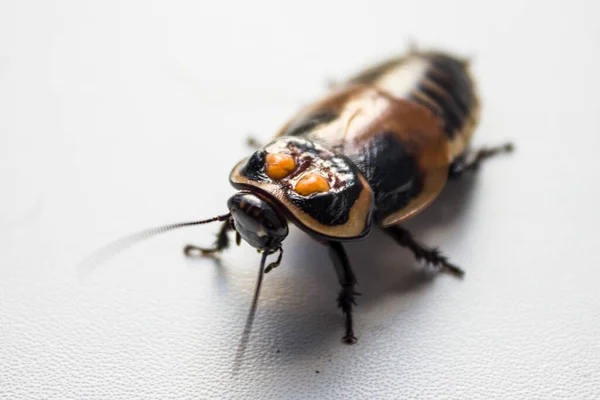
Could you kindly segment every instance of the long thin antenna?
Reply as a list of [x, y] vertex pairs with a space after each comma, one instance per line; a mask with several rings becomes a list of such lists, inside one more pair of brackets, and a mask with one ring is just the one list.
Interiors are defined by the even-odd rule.
[[241, 366], [246, 348], [249, 341], [251, 331], [257, 308], [258, 301], [263, 279], [266, 260], [268, 255], [271, 254], [267, 251], [263, 251], [257, 280], [251, 306], [247, 316], [245, 327], [242, 336], [236, 355], [233, 371], [235, 375]]
[[163, 233], [180, 228], [194, 226], [219, 221], [227, 221], [231, 216], [230, 212], [228, 214], [219, 216], [205, 220], [187, 222], [171, 224], [144, 230], [119, 239], [108, 244], [92, 253], [79, 262], [77, 266], [84, 275], [91, 273], [94, 267], [108, 260], [129, 247], [142, 241]]

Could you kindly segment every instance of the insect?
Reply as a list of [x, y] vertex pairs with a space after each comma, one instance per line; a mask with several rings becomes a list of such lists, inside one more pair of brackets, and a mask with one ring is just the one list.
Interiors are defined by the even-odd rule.
[[[343, 83], [321, 100], [304, 108], [279, 131], [274, 140], [237, 164], [230, 173], [230, 182], [238, 191], [227, 202], [229, 213], [207, 220], [171, 225], [144, 231], [125, 239], [118, 246], [129, 244], [141, 238], [181, 227], [218, 221], [222, 223], [214, 247], [185, 246], [187, 256], [206, 256], [224, 251], [229, 245], [229, 232], [235, 232], [237, 245], [243, 240], [262, 253], [257, 284], [245, 331], [248, 337], [256, 308], [263, 275], [282, 263], [282, 243], [288, 235], [289, 221], [329, 248], [340, 286], [337, 302], [345, 317], [343, 343], [352, 344], [357, 341], [353, 328], [352, 312], [357, 294], [355, 287], [357, 282], [344, 248], [344, 242], [364, 239], [375, 226], [387, 233], [401, 246], [408, 248], [416, 258], [438, 269], [459, 276], [464, 272], [436, 250], [422, 245], [400, 224], [426, 208], [439, 194], [448, 180], [458, 178], [467, 171], [476, 170], [482, 161], [498, 153], [512, 151], [511, 144], [474, 151], [470, 150], [469, 143], [479, 117], [479, 103], [468, 62], [442, 52], [413, 50], [407, 54], [372, 67]], [[267, 255], [278, 253], [276, 261], [266, 266]]]

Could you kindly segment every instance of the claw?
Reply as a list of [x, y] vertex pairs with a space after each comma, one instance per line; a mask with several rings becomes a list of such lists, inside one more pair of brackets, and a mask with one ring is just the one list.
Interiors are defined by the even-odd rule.
[[443, 265], [440, 271], [445, 272], [447, 272], [459, 278], [462, 278], [465, 274], [463, 270], [453, 265], [448, 263], [448, 264]]
[[348, 335], [346, 335], [341, 339], [342, 343], [343, 343], [347, 345], [352, 345], [356, 343], [357, 343], [358, 339], [352, 334]]

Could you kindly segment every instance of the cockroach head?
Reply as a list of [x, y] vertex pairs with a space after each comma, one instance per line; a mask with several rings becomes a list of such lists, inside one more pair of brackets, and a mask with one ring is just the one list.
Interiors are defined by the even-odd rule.
[[228, 201], [228, 205], [233, 221], [234, 229], [239, 233], [242, 238], [252, 246], [259, 250], [273, 250], [280, 247], [281, 243], [287, 236], [289, 231], [286, 218], [268, 201], [249, 191], [242, 191], [233, 195]]

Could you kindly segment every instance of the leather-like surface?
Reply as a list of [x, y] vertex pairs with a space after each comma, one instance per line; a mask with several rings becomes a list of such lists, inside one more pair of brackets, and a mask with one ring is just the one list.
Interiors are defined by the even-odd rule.
[[[195, 398], [472, 399], [596, 399], [600, 397], [599, 192], [598, 185], [600, 32], [595, 20], [599, 10], [595, 2], [391, 2], [348, 3], [212, 2], [22, 1], [0, 2], [0, 399], [190, 399]], [[185, 259], [181, 250], [185, 243], [211, 243], [217, 224], [179, 231], [138, 244], [81, 277], [75, 266], [83, 257], [107, 242], [145, 227], [223, 214], [231, 190], [227, 178], [233, 164], [250, 153], [243, 140], [251, 131], [265, 142], [298, 107], [323, 93], [325, 79], [346, 77], [361, 67], [402, 50], [409, 36], [421, 45], [434, 45], [474, 57], [474, 68], [482, 94], [482, 122], [474, 137], [476, 146], [515, 140], [517, 153], [488, 161], [476, 176], [450, 184], [433, 206], [407, 224], [421, 241], [438, 246], [468, 272], [463, 280], [426, 274], [408, 253], [378, 231], [363, 242], [346, 245], [359, 282], [355, 322], [359, 341], [354, 347], [340, 344], [343, 321], [335, 302], [339, 285], [324, 248], [294, 228], [285, 243], [284, 263], [266, 276], [255, 325], [243, 364], [234, 375], [233, 363], [252, 294], [259, 257], [247, 244], [223, 254], [222, 261]]]

